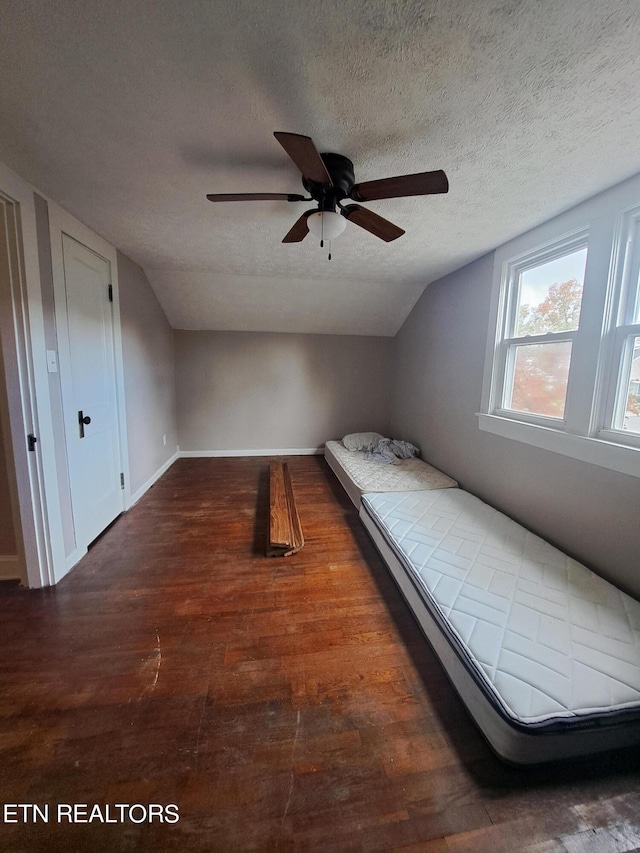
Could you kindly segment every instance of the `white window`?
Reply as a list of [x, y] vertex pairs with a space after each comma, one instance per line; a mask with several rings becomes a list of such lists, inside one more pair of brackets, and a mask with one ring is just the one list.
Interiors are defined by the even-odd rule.
[[616, 291], [610, 332], [612, 357], [609, 369], [610, 383], [602, 437], [627, 443], [640, 445], [640, 207], [627, 212], [622, 219], [620, 259], [616, 279]]
[[495, 410], [527, 421], [543, 423], [550, 419], [555, 423], [564, 419], [573, 344], [579, 325], [587, 252], [586, 237], [580, 236], [507, 266], [507, 279], [505, 283], [505, 305], [503, 315], [503, 331], [497, 352], [497, 365]]
[[500, 435], [640, 477], [640, 203], [628, 206], [629, 191], [640, 200], [640, 182], [636, 179], [577, 208], [496, 251], [491, 320], [479, 427]]

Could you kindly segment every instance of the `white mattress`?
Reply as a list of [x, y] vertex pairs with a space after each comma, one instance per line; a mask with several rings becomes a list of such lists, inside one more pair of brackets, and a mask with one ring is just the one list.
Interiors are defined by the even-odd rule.
[[452, 680], [490, 742], [504, 758], [528, 763], [640, 742], [640, 603], [499, 512], [462, 490], [365, 494], [360, 514], [413, 608], [436, 651], [445, 644], [444, 655], [454, 659]]
[[365, 493], [441, 489], [457, 487], [456, 481], [437, 469], [416, 458], [401, 460], [396, 464], [389, 464], [365, 460], [365, 451], [349, 451], [339, 441], [328, 441], [325, 445], [325, 458], [356, 506], [359, 507], [361, 495]]

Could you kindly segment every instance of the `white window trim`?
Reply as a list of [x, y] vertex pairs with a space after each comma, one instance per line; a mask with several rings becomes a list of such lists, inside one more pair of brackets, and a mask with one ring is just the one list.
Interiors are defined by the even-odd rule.
[[523, 442], [536, 447], [636, 477], [640, 477], [640, 453], [638, 449], [596, 438], [576, 435], [535, 424], [527, 423], [496, 415], [477, 413], [480, 429], [508, 439]]
[[628, 347], [628, 338], [640, 336], [640, 322], [636, 314], [636, 301], [639, 297], [636, 287], [630, 287], [630, 281], [637, 282], [640, 271], [640, 202], [619, 213], [616, 231], [615, 258], [615, 288], [611, 288], [611, 303], [609, 307], [608, 326], [610, 333], [610, 342], [606, 362], [606, 371], [610, 374], [615, 371], [618, 377], [614, 387], [612, 383], [602, 397], [602, 416], [598, 433], [603, 439], [613, 435], [622, 443], [640, 445], [640, 437], [615, 428], [614, 424], [618, 417], [623, 403], [624, 389], [620, 386], [626, 361], [625, 351]]
[[[489, 319], [479, 427], [485, 431], [626, 474], [640, 477], [640, 436], [607, 428], [615, 403], [605, 389], [616, 355], [611, 344], [614, 335], [609, 332], [619, 318], [613, 315], [621, 288], [625, 286], [626, 242], [630, 222], [640, 217], [640, 176], [637, 176], [498, 248], [495, 252], [493, 282]], [[497, 407], [503, 392], [502, 360], [498, 356], [498, 348], [506, 343], [503, 336], [507, 314], [505, 307], [509, 278], [515, 270], [521, 270], [529, 261], [544, 262], [546, 252], [551, 258], [555, 251], [562, 253], [588, 236], [588, 252], [580, 327], [574, 338], [574, 351], [580, 355], [573, 359], [569, 376], [564, 420], [534, 416]], [[607, 286], [592, 283], [605, 281]]]

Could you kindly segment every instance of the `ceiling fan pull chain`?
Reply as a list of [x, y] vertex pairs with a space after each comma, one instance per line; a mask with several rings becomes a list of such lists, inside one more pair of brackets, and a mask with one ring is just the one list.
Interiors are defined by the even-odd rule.
[[332, 258], [331, 247], [331, 241], [329, 241], [329, 249], [328, 258], [329, 262]]

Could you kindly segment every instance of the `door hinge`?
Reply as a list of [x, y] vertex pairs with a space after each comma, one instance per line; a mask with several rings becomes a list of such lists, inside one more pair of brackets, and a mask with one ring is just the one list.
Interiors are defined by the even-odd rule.
[[37, 442], [37, 437], [33, 434], [27, 434], [28, 452], [35, 452], [35, 446]]
[[110, 302], [113, 302], [113, 287], [110, 283], [108, 286], [108, 298]]
[[125, 487], [125, 482], [124, 473], [121, 473], [120, 475], [120, 479], [121, 489], [124, 489]]

